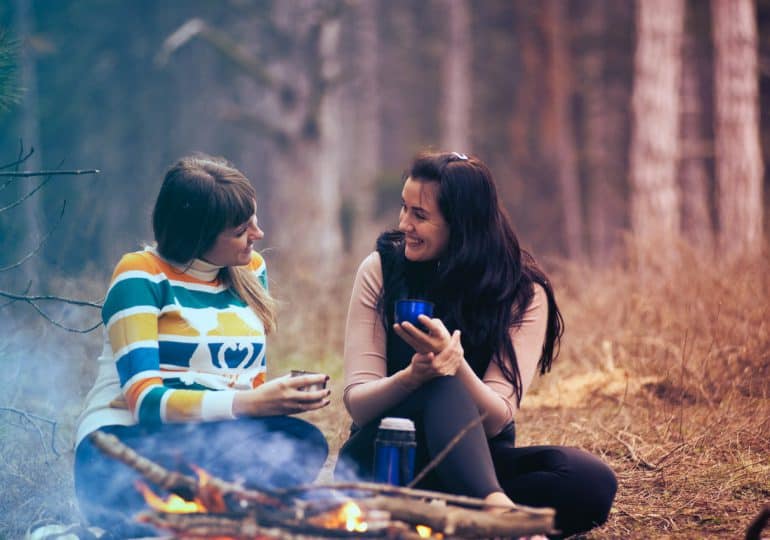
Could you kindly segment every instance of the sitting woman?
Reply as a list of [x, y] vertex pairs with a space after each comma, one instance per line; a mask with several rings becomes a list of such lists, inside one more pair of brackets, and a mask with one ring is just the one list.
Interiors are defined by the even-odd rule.
[[119, 461], [103, 456], [87, 436], [98, 429], [110, 433], [144, 456], [168, 468], [192, 474], [189, 464], [200, 467], [212, 474], [258, 488], [284, 487], [314, 479], [325, 461], [328, 448], [322, 433], [309, 423], [288, 415], [328, 406], [330, 390], [302, 391], [301, 387], [325, 382], [326, 375], [307, 375], [266, 380], [265, 336], [276, 328], [274, 302], [268, 293], [265, 261], [252, 248], [264, 235], [257, 222], [255, 190], [243, 174], [221, 159], [198, 155], [181, 159], [166, 174], [153, 211], [153, 228], [157, 247], [124, 255], [115, 269], [102, 311], [106, 339], [95, 384], [89, 394], [78, 424], [75, 463], [75, 487], [79, 506], [86, 520], [120, 538], [147, 535], [153, 531], [133, 521], [134, 515], [147, 506], [134, 484], [139, 475]]
[[[405, 174], [398, 231], [386, 232], [377, 240], [377, 248], [359, 267], [350, 302], [345, 338], [345, 379], [344, 402], [354, 422], [350, 439], [343, 446], [335, 473], [340, 477], [371, 478], [375, 438], [380, 418], [391, 416], [413, 419], [417, 432], [416, 472], [430, 462], [463, 428], [477, 422], [418, 487], [482, 498], [493, 508], [518, 504], [556, 509], [556, 526], [564, 536], [588, 530], [606, 521], [616, 490], [616, 476], [603, 462], [583, 450], [553, 446], [516, 447], [514, 415], [536, 372], [548, 372], [564, 328], [551, 283], [529, 254], [522, 249], [506, 215], [500, 207], [491, 173], [480, 160], [457, 153], [427, 153], [419, 155]], [[394, 303], [405, 298], [423, 298], [435, 303], [434, 318], [418, 317], [427, 332], [408, 322], [394, 324]]]

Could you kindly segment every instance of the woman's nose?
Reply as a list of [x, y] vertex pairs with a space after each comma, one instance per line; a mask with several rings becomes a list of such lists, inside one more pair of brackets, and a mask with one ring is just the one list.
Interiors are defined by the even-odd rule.
[[411, 229], [411, 224], [406, 213], [402, 211], [399, 217], [398, 230], [402, 232], [406, 232]]

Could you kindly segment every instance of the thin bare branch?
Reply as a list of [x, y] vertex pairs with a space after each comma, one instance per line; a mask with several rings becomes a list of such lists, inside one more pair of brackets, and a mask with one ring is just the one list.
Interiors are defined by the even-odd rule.
[[[15, 207], [19, 205], [29, 198], [46, 185], [55, 176], [52, 174], [50, 174], [37, 186], [26, 194], [12, 203], [3, 208], [0, 208], [0, 214]], [[65, 162], [62, 160], [59, 164], [57, 168], [61, 166]]]
[[101, 173], [99, 169], [78, 169], [76, 170], [54, 170], [30, 171], [0, 172], [0, 177], [26, 177], [42, 176], [73, 175], [97, 174]]
[[61, 211], [57, 221], [40, 240], [35, 248], [24, 256], [14, 263], [8, 266], [0, 268], [0, 273], [11, 270], [20, 266], [38, 252], [42, 247], [51, 235], [58, 227], [61, 223], [66, 206], [66, 200], [63, 202]]
[[635, 464], [646, 470], [657, 470], [657, 466], [652, 464], [637, 454], [634, 448], [629, 443], [625, 441], [617, 434], [607, 429], [603, 426], [599, 424], [599, 428], [612, 437], [625, 447], [629, 454], [629, 456]]
[[34, 295], [18, 294], [0, 290], [0, 297], [19, 301], [29, 302], [50, 301], [60, 302], [79, 306], [101, 309], [104, 305], [100, 302], [81, 300], [57, 296], [55, 295]]
[[480, 423], [486, 418], [487, 414], [486, 411], [470, 422], [459, 431], [449, 442], [420, 472], [407, 486], [409, 488], [413, 487], [420, 481], [445, 458], [449, 451], [456, 446], [465, 435], [475, 426]]
[[81, 334], [89, 333], [98, 328], [102, 325], [102, 322], [100, 321], [92, 326], [84, 329], [81, 329], [70, 327], [53, 319], [44, 312], [35, 302], [31, 301], [26, 302], [33, 307], [37, 313], [49, 322], [55, 326], [66, 331], [74, 333], [83, 333]]
[[45, 447], [45, 444], [43, 434], [39, 427], [33, 420], [33, 419], [47, 423], [52, 426], [50, 443], [52, 451], [58, 458], [61, 454], [56, 447], [56, 440], [55, 440], [58, 423], [57, 421], [31, 413], [12, 407], [1, 406], [0, 411], [5, 411], [15, 413], [23, 418], [36, 429], [41, 440], [41, 444]]
[[0, 170], [17, 167], [26, 161], [32, 156], [34, 152], [34, 148], [30, 148], [29, 152], [25, 156], [23, 153], [23, 144], [22, 147], [22, 151], [20, 157], [14, 161], [4, 165], [0, 165]]

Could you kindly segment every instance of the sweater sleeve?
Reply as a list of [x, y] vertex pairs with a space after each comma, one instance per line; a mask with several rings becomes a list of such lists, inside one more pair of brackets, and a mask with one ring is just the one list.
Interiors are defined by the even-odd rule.
[[154, 268], [146, 254], [137, 253], [124, 256], [116, 268], [104, 304], [102, 315], [116, 367], [121, 387], [127, 406], [138, 423], [157, 423], [225, 419], [233, 418], [232, 409], [233, 391], [227, 390], [218, 391], [199, 389], [173, 389], [164, 385], [160, 368], [158, 318], [164, 313], [179, 308], [173, 304], [165, 304], [165, 292], [171, 285], [159, 269]]
[[[377, 301], [382, 289], [382, 269], [379, 254], [374, 252], [363, 261], [357, 272], [351, 297], [346, 326], [344, 355], [345, 373], [344, 403], [355, 423], [362, 425], [373, 419], [408, 396], [415, 388], [408, 384], [402, 371], [386, 377], [386, 332], [376, 308]], [[464, 384], [480, 411], [488, 413], [483, 424], [488, 437], [496, 436], [514, 417], [516, 403], [513, 385], [506, 379], [497, 362], [491, 362], [482, 380], [477, 377], [465, 359], [456, 375]], [[524, 394], [533, 379], [542, 350], [548, 315], [548, 306], [545, 291], [540, 285], [535, 285], [535, 293], [520, 325], [510, 331], [519, 367]], [[511, 364], [511, 358], [503, 358], [503, 362]]]
[[[461, 379], [479, 408], [479, 410], [487, 413], [484, 423], [485, 432], [490, 437], [497, 435], [505, 426], [513, 420], [517, 406], [513, 384], [507, 380], [497, 362], [491, 362], [485, 373], [482, 381], [477, 377], [468, 363], [465, 361], [456, 375]], [[535, 284], [533, 298], [525, 313], [520, 325], [511, 329], [510, 333], [520, 372], [523, 396], [529, 387], [536, 372], [538, 362], [541, 357], [548, 317], [548, 305], [545, 291], [541, 285]], [[512, 359], [505, 357], [501, 360], [510, 367]]]
[[344, 352], [344, 369], [345, 377], [344, 402], [347, 409], [356, 424], [362, 425], [375, 418], [384, 411], [402, 401], [414, 389], [407, 385], [401, 370], [388, 378], [386, 364], [386, 332], [376, 307], [378, 298], [382, 290], [383, 277], [380, 257], [377, 252], [373, 252], [361, 263], [356, 276], [351, 296], [346, 325]]

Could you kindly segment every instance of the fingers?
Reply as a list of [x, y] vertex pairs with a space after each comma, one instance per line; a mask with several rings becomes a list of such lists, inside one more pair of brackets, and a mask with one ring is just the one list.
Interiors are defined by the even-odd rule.
[[417, 352], [428, 352], [430, 349], [430, 343], [427, 341], [428, 335], [419, 330], [410, 323], [406, 322], [406, 323], [394, 325], [394, 332]]
[[320, 373], [311, 373], [313, 374], [293, 375], [288, 375], [282, 378], [289, 387], [301, 390], [306, 389], [317, 390], [325, 388], [330, 376]]
[[418, 316], [419, 321], [427, 330], [429, 335], [436, 337], [448, 337], [449, 333], [444, 325], [442, 320], [438, 318], [431, 318], [423, 314]]

